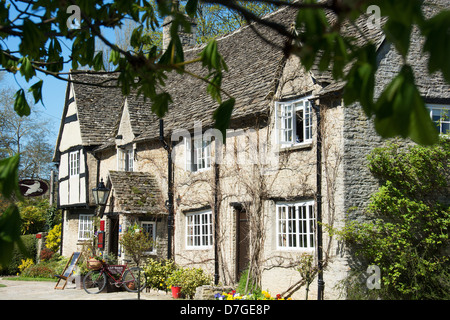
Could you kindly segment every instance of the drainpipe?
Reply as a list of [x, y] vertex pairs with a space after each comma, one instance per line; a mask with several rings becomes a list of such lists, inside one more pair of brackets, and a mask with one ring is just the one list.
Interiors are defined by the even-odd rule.
[[215, 224], [214, 229], [214, 260], [215, 264], [214, 266], [215, 270], [214, 279], [214, 284], [217, 285], [219, 284], [219, 267], [218, 244], [218, 229], [219, 227], [218, 218], [219, 200], [218, 202], [219, 183], [220, 169], [219, 165], [216, 160], [214, 164], [215, 170], [215, 179], [214, 202], [214, 220]]
[[325, 283], [323, 279], [323, 263], [322, 224], [322, 190], [321, 186], [322, 166], [322, 136], [321, 125], [320, 104], [316, 105], [312, 99], [311, 102], [312, 106], [315, 111], [317, 122], [317, 134], [316, 157], [316, 191], [317, 213], [317, 245], [318, 267], [318, 289], [317, 300], [323, 300], [324, 294]]
[[174, 201], [173, 196], [174, 198], [173, 189], [173, 174], [171, 148], [169, 144], [165, 141], [164, 136], [164, 123], [162, 118], [159, 122], [160, 126], [160, 132], [159, 139], [168, 154], [168, 200], [166, 203], [168, 211], [168, 243], [167, 258], [169, 261], [172, 257], [172, 242], [173, 222], [173, 218], [174, 214], [173, 211]]

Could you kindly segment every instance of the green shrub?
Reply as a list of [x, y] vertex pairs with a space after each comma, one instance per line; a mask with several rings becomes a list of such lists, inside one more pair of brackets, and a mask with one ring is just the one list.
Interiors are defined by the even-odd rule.
[[162, 260], [158, 261], [151, 258], [144, 269], [147, 279], [147, 286], [152, 289], [159, 290], [163, 290], [167, 291], [168, 289], [167, 279], [177, 268], [175, 264], [172, 260]]
[[181, 294], [189, 298], [193, 298], [197, 287], [204, 285], [207, 285], [211, 283], [211, 277], [205, 274], [202, 268], [178, 268], [168, 277], [167, 282], [169, 286], [177, 286], [181, 287]]
[[13, 257], [8, 266], [4, 266], [0, 270], [0, 274], [7, 275], [15, 275], [20, 272], [19, 267], [22, 263], [22, 260], [26, 260], [28, 258], [35, 260], [36, 255], [37, 251], [36, 246], [36, 240], [35, 235], [25, 235], [21, 236], [22, 241], [27, 251], [28, 255], [23, 254], [16, 245], [13, 251]]

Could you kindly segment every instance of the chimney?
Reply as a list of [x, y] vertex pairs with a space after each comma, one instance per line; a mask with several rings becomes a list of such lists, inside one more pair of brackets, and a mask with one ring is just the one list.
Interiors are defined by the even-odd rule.
[[[197, 24], [195, 20], [191, 18], [186, 16], [187, 21], [189, 21], [191, 25], [190, 33], [186, 32], [182, 26], [179, 27], [178, 35], [183, 46], [185, 48], [193, 47], [196, 43]], [[164, 18], [163, 25], [163, 31], [162, 48], [164, 52], [166, 50], [171, 40], [170, 30], [173, 20], [173, 16], [169, 16]]]

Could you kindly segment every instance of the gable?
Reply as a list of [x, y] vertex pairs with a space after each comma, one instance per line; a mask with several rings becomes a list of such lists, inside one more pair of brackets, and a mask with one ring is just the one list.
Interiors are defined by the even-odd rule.
[[135, 137], [131, 123], [130, 114], [128, 104], [128, 99], [126, 99], [123, 107], [119, 124], [117, 132], [116, 141], [117, 144], [120, 145], [126, 144], [132, 142]]
[[55, 151], [55, 159], [59, 157], [60, 153], [64, 152], [73, 147], [76, 146], [82, 145], [82, 138], [80, 128], [77, 105], [76, 100], [75, 93], [72, 85], [69, 82], [67, 90], [65, 105], [61, 122], [60, 131], [59, 133]]

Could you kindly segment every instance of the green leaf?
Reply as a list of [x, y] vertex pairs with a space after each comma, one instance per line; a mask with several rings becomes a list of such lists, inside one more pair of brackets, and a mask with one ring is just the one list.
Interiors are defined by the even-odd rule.
[[210, 70], [215, 69], [219, 71], [223, 69], [223, 70], [228, 71], [228, 68], [223, 58], [220, 54], [218, 50], [217, 41], [215, 40], [211, 40], [200, 54], [201, 59], [203, 67], [207, 67]]
[[421, 32], [425, 35], [424, 51], [429, 53], [428, 66], [429, 72], [432, 73], [437, 71], [441, 71], [446, 81], [450, 83], [450, 65], [449, 61], [450, 53], [450, 10], [441, 12], [432, 18], [424, 22], [424, 26]]
[[214, 111], [213, 118], [215, 121], [214, 127], [219, 130], [221, 131], [223, 138], [223, 143], [226, 143], [226, 131], [229, 127], [230, 122], [235, 103], [235, 99], [234, 98], [230, 98], [230, 99], [220, 104], [218, 108]]
[[429, 145], [438, 142], [438, 133], [427, 111], [422, 98], [414, 82], [414, 77], [412, 69], [409, 65], [405, 65], [398, 74], [385, 89], [380, 96], [375, 106], [375, 127], [377, 131], [382, 137], [387, 138], [397, 136], [405, 138], [409, 137], [414, 141], [423, 145]]
[[93, 62], [94, 70], [98, 71], [100, 70], [104, 70], [105, 68], [104, 69], [103, 51], [99, 51], [95, 56]]
[[28, 57], [21, 57], [23, 58], [19, 59], [19, 63], [21, 63], [20, 69], [20, 73], [24, 76], [26, 81], [28, 82], [34, 75], [35, 77], [35, 71]]
[[120, 52], [113, 49], [110, 54], [109, 62], [111, 62], [115, 65], [118, 65], [120, 57]]
[[406, 58], [410, 43], [410, 36], [412, 28], [411, 24], [406, 25], [403, 23], [391, 19], [385, 24], [384, 28], [385, 34], [388, 40], [392, 42], [395, 46], [395, 47], [404, 58]]
[[40, 101], [42, 101], [42, 90], [43, 80], [41, 80], [29, 87], [29, 92], [32, 92], [33, 98], [34, 96], [35, 103], [38, 103]]
[[344, 88], [344, 101], [347, 106], [355, 101], [359, 101], [365, 112], [368, 117], [372, 116], [373, 112], [373, 95], [375, 82], [376, 62], [376, 48], [372, 43], [359, 49], [355, 54], [356, 61], [345, 78], [347, 82]]
[[213, 77], [210, 81], [207, 87], [207, 91], [211, 96], [213, 99], [220, 103], [221, 101], [221, 91], [220, 91], [222, 80], [222, 73], [220, 72], [215, 72], [217, 73], [213, 73]]
[[162, 118], [168, 110], [169, 103], [173, 102], [172, 101], [170, 94], [166, 92], [160, 94], [156, 95], [157, 96], [152, 99], [153, 103], [151, 109], [159, 118]]
[[28, 19], [25, 19], [23, 23], [23, 38], [19, 46], [22, 56], [29, 56], [33, 58], [38, 58], [40, 50], [44, 43], [46, 39], [44, 35], [35, 23]]
[[188, 1], [185, 8], [186, 12], [190, 17], [194, 17], [196, 14], [198, 4], [198, 0], [188, 0]]
[[0, 264], [4, 266], [8, 265], [12, 259], [14, 244], [17, 244], [21, 252], [28, 256], [29, 255], [20, 237], [20, 232], [21, 220], [18, 208], [16, 205], [12, 204], [0, 215]]
[[24, 89], [21, 89], [16, 92], [15, 96], [14, 109], [19, 116], [29, 116], [31, 111], [26, 98], [25, 96]]
[[19, 189], [18, 182], [18, 170], [20, 157], [19, 154], [14, 155], [14, 156], [0, 160], [0, 192], [2, 196], [6, 198], [10, 198], [14, 194], [20, 198], [21, 196]]

